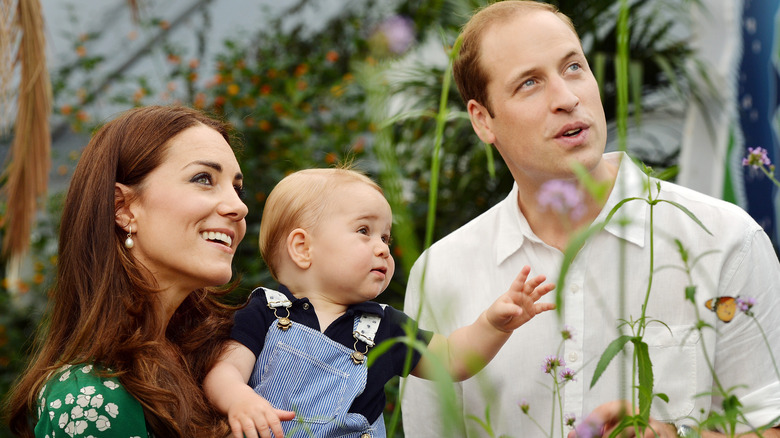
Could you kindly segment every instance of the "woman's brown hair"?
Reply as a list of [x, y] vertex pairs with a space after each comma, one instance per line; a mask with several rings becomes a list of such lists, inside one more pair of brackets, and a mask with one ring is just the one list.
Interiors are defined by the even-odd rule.
[[122, 246], [127, 233], [116, 224], [115, 186], [118, 182], [142, 192], [145, 177], [165, 160], [169, 140], [188, 128], [202, 124], [215, 129], [229, 142], [230, 138], [227, 125], [190, 108], [156, 106], [132, 109], [99, 129], [84, 150], [72, 178], [62, 213], [56, 283], [50, 291], [46, 317], [39, 330], [36, 354], [11, 394], [8, 403], [11, 430], [22, 436], [31, 436], [38, 394], [53, 371], [66, 364], [94, 363], [119, 378], [125, 389], [141, 403], [147, 423], [157, 436], [226, 436], [229, 431], [223, 419], [205, 400], [200, 383], [220, 352], [221, 344], [227, 337], [231, 321], [231, 309], [220, 303], [219, 297], [227, 292], [209, 288], [193, 291], [176, 311], [165, 328], [156, 310], [156, 289], [148, 273]]

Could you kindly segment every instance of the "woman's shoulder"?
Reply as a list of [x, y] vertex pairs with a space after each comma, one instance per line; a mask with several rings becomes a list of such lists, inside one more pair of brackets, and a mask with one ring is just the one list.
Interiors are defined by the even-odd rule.
[[142, 407], [136, 399], [128, 393], [116, 377], [112, 377], [103, 370], [91, 364], [66, 365], [53, 374], [44, 386], [38, 397], [38, 421], [35, 428], [35, 435], [41, 437], [49, 437], [60, 436], [63, 431], [67, 436], [76, 437], [100, 436], [105, 437], [147, 437], [147, 431]]

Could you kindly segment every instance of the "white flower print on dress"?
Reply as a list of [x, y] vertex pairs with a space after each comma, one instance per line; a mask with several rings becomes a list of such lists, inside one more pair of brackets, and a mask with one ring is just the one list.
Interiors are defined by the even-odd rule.
[[103, 416], [99, 416], [97, 420], [96, 421], [96, 426], [98, 430], [102, 432], [109, 429], [111, 426], [110, 420], [107, 417]]
[[93, 368], [93, 365], [86, 365], [81, 368], [82, 373], [87, 374], [91, 372]]
[[121, 386], [113, 381], [108, 380], [103, 382], [104, 386], [112, 390], [114, 390], [120, 387]]
[[66, 395], [65, 400], [65, 404], [68, 405], [73, 404], [75, 401], [75, 397], [71, 394], [70, 393]]
[[62, 406], [62, 402], [60, 399], [56, 399], [58, 400], [55, 400], [49, 404], [50, 408], [54, 409], [58, 409]]
[[65, 428], [66, 424], [67, 425], [69, 418], [67, 413], [62, 413], [59, 418], [58, 420], [58, 424], [60, 428]]
[[101, 394], [96, 394], [90, 401], [90, 406], [95, 408], [99, 408], [103, 405], [104, 399], [103, 395]]
[[73, 407], [71, 411], [71, 419], [78, 419], [83, 417], [84, 413], [84, 412], [83, 408], [77, 405], [78, 406]]
[[78, 406], [84, 407], [88, 406], [91, 397], [88, 395], [81, 394], [77, 396], [76, 402]]
[[106, 404], [105, 410], [112, 418], [116, 418], [119, 413], [118, 411], [118, 407], [119, 406], [114, 403], [110, 403]]
[[82, 434], [87, 428], [87, 423], [84, 421], [78, 421], [74, 422], [70, 422], [64, 430], [66, 433], [72, 437], [78, 434]]
[[97, 420], [98, 416], [98, 412], [95, 408], [87, 410], [84, 414], [85, 418], [89, 421], [93, 422]]
[[93, 386], [85, 386], [80, 389], [80, 392], [83, 394], [91, 396], [92, 395], [96, 392], [96, 388]]
[[63, 382], [69, 379], [70, 375], [70, 371], [69, 370], [65, 372], [59, 377], [59, 381], [62, 382]]

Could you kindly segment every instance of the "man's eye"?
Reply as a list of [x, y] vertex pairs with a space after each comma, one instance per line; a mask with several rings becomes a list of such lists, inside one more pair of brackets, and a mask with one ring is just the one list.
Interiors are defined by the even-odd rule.
[[581, 65], [577, 63], [570, 65], [569, 68], [572, 71], [578, 71], [581, 69]]

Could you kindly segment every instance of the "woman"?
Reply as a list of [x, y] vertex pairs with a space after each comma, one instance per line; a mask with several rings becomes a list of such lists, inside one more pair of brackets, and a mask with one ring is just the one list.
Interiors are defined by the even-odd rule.
[[246, 230], [247, 208], [240, 198], [243, 180], [224, 124], [190, 109], [178, 107], [148, 107], [130, 110], [99, 129], [85, 149], [72, 178], [61, 221], [57, 281], [50, 294], [48, 315], [36, 355], [9, 398], [11, 431], [23, 436], [82, 436], [225, 436], [229, 430], [206, 400], [199, 384], [216, 358], [231, 321], [231, 309], [219, 304], [216, 287], [231, 280], [233, 255]]

